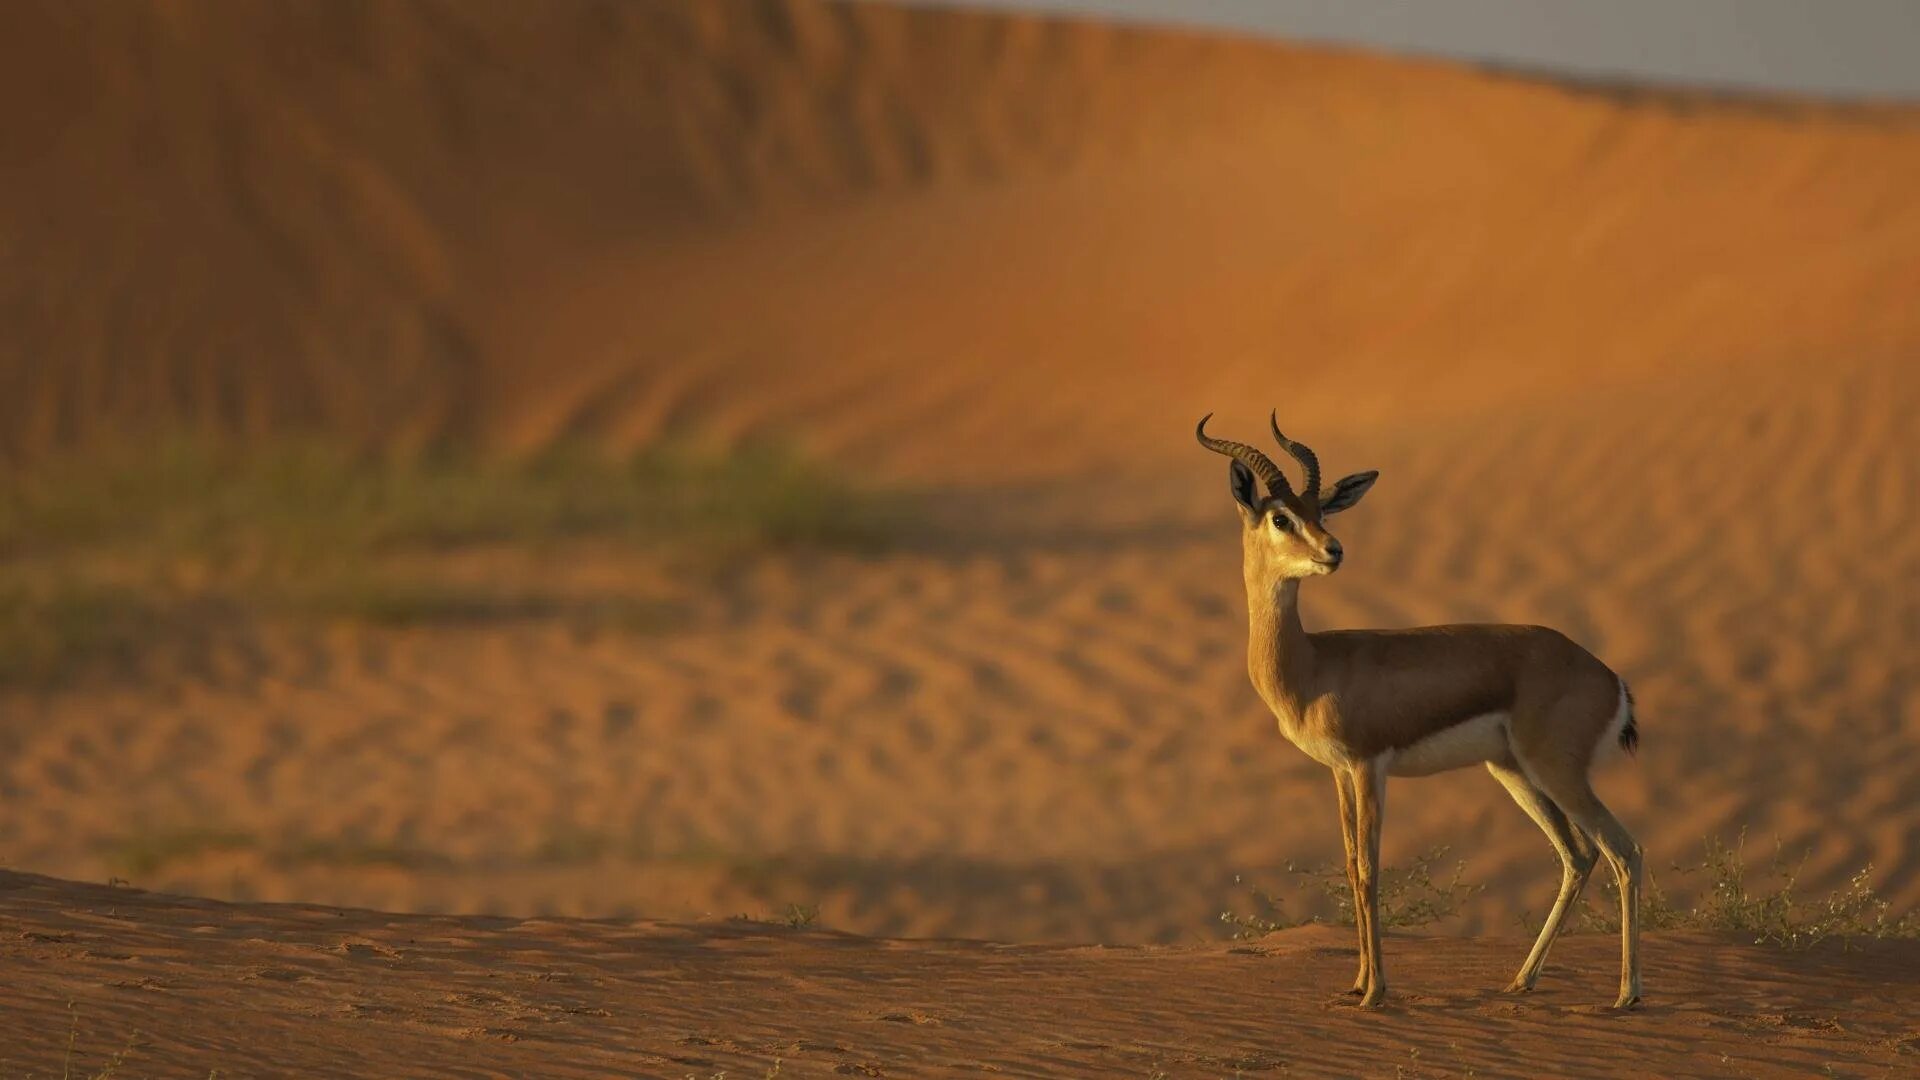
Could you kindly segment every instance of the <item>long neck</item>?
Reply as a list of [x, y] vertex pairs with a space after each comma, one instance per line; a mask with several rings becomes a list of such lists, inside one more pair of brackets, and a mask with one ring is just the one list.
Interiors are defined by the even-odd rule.
[[1300, 581], [1288, 578], [1277, 582], [1268, 577], [1249, 573], [1246, 578], [1249, 619], [1248, 669], [1256, 688], [1270, 705], [1291, 707], [1298, 702], [1313, 666], [1313, 648], [1301, 622], [1298, 599]]

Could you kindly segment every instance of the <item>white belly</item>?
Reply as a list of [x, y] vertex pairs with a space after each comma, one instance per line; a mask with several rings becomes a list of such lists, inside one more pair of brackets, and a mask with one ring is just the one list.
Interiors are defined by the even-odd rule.
[[1388, 773], [1394, 776], [1424, 776], [1479, 764], [1502, 757], [1507, 753], [1510, 717], [1505, 711], [1480, 715], [1428, 736], [1406, 747], [1390, 752], [1387, 756]]

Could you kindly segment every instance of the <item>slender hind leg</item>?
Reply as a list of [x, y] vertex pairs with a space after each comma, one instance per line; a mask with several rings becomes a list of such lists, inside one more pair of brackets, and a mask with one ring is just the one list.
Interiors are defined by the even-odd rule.
[[1362, 996], [1366, 993], [1370, 969], [1367, 950], [1366, 926], [1358, 900], [1361, 891], [1358, 877], [1355, 799], [1352, 788], [1352, 777], [1344, 771], [1334, 770], [1334, 777], [1337, 790], [1343, 842], [1345, 867], [1351, 893], [1355, 900], [1355, 922], [1358, 938], [1359, 969], [1353, 986], [1347, 993], [1351, 996]]
[[1596, 798], [1591, 806], [1577, 815], [1574, 819], [1594, 837], [1613, 869], [1621, 898], [1622, 936], [1621, 990], [1613, 1007], [1619, 1009], [1629, 1008], [1639, 1003], [1642, 994], [1639, 951], [1640, 929], [1640, 896], [1643, 878], [1642, 849], [1619, 821]]
[[1639, 1003], [1642, 994], [1639, 954], [1640, 924], [1640, 895], [1643, 877], [1642, 850], [1632, 836], [1596, 796], [1583, 775], [1576, 781], [1543, 775], [1538, 777], [1540, 785], [1573, 823], [1596, 842], [1613, 871], [1620, 895], [1622, 931], [1622, 955], [1620, 989], [1614, 1008], [1627, 1008]]
[[1488, 762], [1489, 771], [1505, 787], [1516, 802], [1545, 832], [1562, 862], [1563, 874], [1558, 895], [1531, 951], [1506, 989], [1507, 992], [1525, 992], [1533, 988], [1550, 949], [1581, 892], [1598, 857], [1559, 808], [1512, 763]]

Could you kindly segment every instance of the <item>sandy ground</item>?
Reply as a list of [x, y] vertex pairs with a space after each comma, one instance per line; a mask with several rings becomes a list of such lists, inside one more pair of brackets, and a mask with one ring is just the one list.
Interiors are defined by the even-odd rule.
[[89, 1075], [122, 1054], [121, 1074], [158, 1077], [255, 1076], [942, 1076], [955, 1075], [1216, 1076], [1902, 1076], [1920, 1064], [1920, 944], [1906, 941], [1790, 953], [1709, 934], [1653, 934], [1645, 941], [1649, 1005], [1626, 1015], [1607, 1010], [1618, 946], [1596, 935], [1564, 939], [1536, 992], [1519, 998], [1496, 992], [1526, 948], [1520, 939], [1389, 937], [1385, 952], [1399, 997], [1381, 1011], [1355, 1010], [1336, 996], [1353, 974], [1349, 931], [1317, 926], [1271, 936], [1254, 945], [1133, 948], [1003, 945], [961, 940], [886, 940], [741, 923], [430, 917], [311, 906], [230, 905], [11, 874], [0, 877], [10, 926], [0, 950], [8, 975], [8, 1007], [0, 1015], [0, 1065], [11, 1075]]
[[1525, 951], [1516, 938], [1387, 938], [1386, 955], [1399, 997], [1379, 1011], [1358, 1011], [1335, 997], [1353, 977], [1349, 932], [1315, 925], [1243, 945], [1067, 947], [936, 940], [905, 942], [732, 922], [424, 917], [301, 905], [231, 905], [9, 874], [0, 879], [11, 929], [0, 948], [8, 975], [8, 1007], [0, 1017], [0, 1064], [12, 1076], [51, 1076], [69, 1060], [84, 1075], [122, 1054], [132, 1076], [817, 1076], [964, 1076], [968, 1074], [1144, 1076], [1904, 1076], [1920, 1058], [1920, 943], [1896, 942], [1791, 953], [1712, 934], [1652, 934], [1645, 943], [1650, 1004], [1633, 1014], [1607, 1012], [1618, 945], [1593, 935], [1561, 941], [1539, 990], [1522, 998], [1495, 992]]
[[[265, 439], [307, 430], [402, 451], [450, 440], [500, 450], [778, 437], [917, 498], [924, 519], [904, 542], [876, 555], [781, 555], [693, 578], [636, 551], [473, 552], [477, 573], [654, 595], [690, 613], [667, 633], [586, 635], [539, 619], [411, 631], [271, 623], [207, 643], [158, 643], [138, 671], [49, 693], [0, 690], [0, 859], [10, 869], [219, 898], [445, 913], [453, 919], [162, 900], [16, 876], [0, 899], [9, 982], [4, 1062], [49, 1071], [73, 1000], [91, 1058], [138, 1028], [153, 1071], [327, 1071], [357, 1054], [513, 1075], [546, 1046], [554, 1070], [750, 1075], [778, 1056], [797, 1074], [870, 1063], [899, 1075], [985, 1062], [1013, 1072], [1528, 1071], [1506, 1053], [1579, 1055], [1541, 1073], [1610, 1075], [1623, 1024], [1645, 1031], [1646, 1074], [1804, 1072], [1826, 1059], [1897, 1074], [1913, 1031], [1912, 950], [1788, 956], [1709, 939], [1655, 937], [1644, 1016], [1600, 1017], [1610, 945], [1582, 938], [1555, 954], [1567, 978], [1517, 1006], [1488, 996], [1551, 897], [1557, 870], [1539, 831], [1478, 771], [1393, 784], [1384, 834], [1390, 864], [1445, 843], [1485, 889], [1445, 931], [1474, 941], [1395, 941], [1402, 1001], [1359, 1071], [1307, 1045], [1377, 1023], [1320, 1005], [1350, 962], [1313, 933], [1231, 952], [1218, 912], [1339, 852], [1330, 781], [1281, 738], [1246, 682], [1237, 539], [1220, 461], [1191, 444], [1192, 421], [1259, 440], [1269, 406], [1338, 473], [1382, 469], [1368, 502], [1338, 521], [1347, 567], [1305, 591], [1310, 628], [1507, 620], [1559, 626], [1631, 679], [1640, 700], [1641, 755], [1602, 766], [1597, 786], [1662, 869], [1744, 829], [1759, 863], [1778, 839], [1814, 895], [1865, 867], [1899, 908], [1920, 904], [1920, 589], [1920, 303], [1920, 112], [1578, 89], [1439, 65], [1073, 23], [814, 3], [328, 3], [4, 6], [0, 40], [38, 43], [0, 71], [0, 455], [21, 461], [98, 439], [188, 428]], [[694, 920], [778, 916], [792, 903], [856, 938]], [[1030, 943], [1011, 947], [879, 939], [932, 935]], [[252, 1043], [212, 1018], [246, 1014], [259, 1024]], [[1024, 1018], [1058, 1009], [1057, 1036]]]

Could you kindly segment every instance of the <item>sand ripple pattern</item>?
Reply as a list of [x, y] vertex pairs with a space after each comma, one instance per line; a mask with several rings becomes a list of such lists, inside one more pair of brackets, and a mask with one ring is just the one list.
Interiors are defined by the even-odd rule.
[[[872, 557], [801, 557], [746, 566], [720, 584], [686, 583], [694, 623], [659, 636], [587, 636], [541, 623], [409, 633], [272, 630], [220, 646], [154, 685], [7, 701], [0, 850], [25, 869], [231, 897], [310, 900], [414, 910], [532, 914], [765, 915], [816, 903], [826, 925], [866, 932], [1034, 940], [1177, 941], [1212, 935], [1238, 875], [1280, 887], [1282, 866], [1339, 852], [1327, 775], [1283, 741], [1246, 683], [1237, 541], [1215, 462], [1196, 457], [1186, 475], [1040, 489], [958, 491], [937, 510], [950, 520], [904, 550]], [[1626, 674], [1641, 698], [1642, 756], [1604, 767], [1601, 788], [1651, 849], [1656, 869], [1746, 827], [1761, 845], [1808, 853], [1807, 888], [1834, 886], [1863, 864], [1900, 903], [1920, 901], [1920, 851], [1909, 832], [1920, 686], [1910, 647], [1920, 622], [1920, 547], [1914, 540], [1916, 382], [1908, 372], [1867, 364], [1809, 380], [1792, 371], [1754, 374], [1734, 407], [1720, 384], [1675, 381], [1466, 424], [1329, 434], [1321, 449], [1330, 470], [1377, 465], [1385, 477], [1367, 505], [1338, 520], [1351, 564], [1306, 592], [1311, 626], [1394, 626], [1440, 621], [1536, 621], [1563, 628]], [[1458, 928], [1503, 928], [1550, 897], [1553, 859], [1539, 833], [1483, 774], [1396, 782], [1385, 840], [1390, 862], [1448, 843], [1488, 888]]]
[[1911, 941], [1793, 953], [1706, 934], [1650, 933], [1645, 942], [1649, 1002], [1625, 1017], [1593, 1004], [1611, 996], [1615, 943], [1595, 935], [1563, 939], [1537, 992], [1519, 998], [1495, 993], [1524, 947], [1519, 940], [1391, 939], [1396, 994], [1381, 1013], [1360, 1012], [1329, 999], [1352, 976], [1348, 933], [1320, 927], [1292, 931], [1249, 945], [1150, 950], [884, 940], [743, 924], [436, 917], [305, 906], [225, 905], [4, 873], [0, 888], [15, 928], [0, 944], [11, 977], [9, 1008], [0, 1013], [0, 1065], [26, 1074], [94, 1068], [123, 1051], [124, 1071], [154, 1077], [257, 1076], [764, 1076], [779, 1062], [779, 1076], [1158, 1075], [1183, 1079], [1234, 1075], [1455, 1077], [1469, 1075], [1788, 1077], [1906, 1075], [1919, 1048], [1920, 952]]

